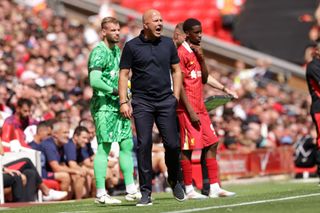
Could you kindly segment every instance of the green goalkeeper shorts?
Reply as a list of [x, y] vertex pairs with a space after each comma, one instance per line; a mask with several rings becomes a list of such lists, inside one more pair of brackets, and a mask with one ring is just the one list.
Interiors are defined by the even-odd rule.
[[96, 112], [92, 115], [93, 117], [96, 128], [96, 135], [98, 143], [105, 142], [120, 142], [124, 140], [132, 138], [132, 136], [131, 121], [127, 119], [122, 116], [117, 112], [107, 111], [99, 111], [97, 112]]

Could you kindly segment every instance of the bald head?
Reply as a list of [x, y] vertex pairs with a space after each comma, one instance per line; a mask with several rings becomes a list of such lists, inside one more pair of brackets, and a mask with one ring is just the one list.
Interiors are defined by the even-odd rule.
[[152, 20], [152, 16], [160, 15], [161, 16], [159, 11], [158, 11], [154, 9], [150, 9], [146, 11], [145, 11], [142, 17], [142, 20], [143, 24], [144, 24], [151, 21]]
[[161, 15], [159, 11], [153, 9], [149, 9], [144, 13], [142, 17], [144, 33], [145, 39], [150, 40], [154, 40], [160, 37], [161, 35], [162, 30], [163, 26], [163, 21]]

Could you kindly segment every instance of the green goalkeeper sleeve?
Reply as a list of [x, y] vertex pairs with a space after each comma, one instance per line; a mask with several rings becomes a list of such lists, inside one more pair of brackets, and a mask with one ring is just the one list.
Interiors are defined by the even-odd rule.
[[100, 71], [95, 70], [91, 71], [89, 75], [90, 85], [92, 88], [100, 91], [104, 93], [115, 95], [118, 95], [118, 91], [117, 88], [113, 88], [106, 84], [101, 78], [102, 72]]

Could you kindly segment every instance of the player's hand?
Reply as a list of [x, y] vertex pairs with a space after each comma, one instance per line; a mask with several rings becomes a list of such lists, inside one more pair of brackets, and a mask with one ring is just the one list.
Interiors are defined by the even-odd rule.
[[199, 116], [193, 111], [194, 112], [190, 112], [189, 114], [191, 122], [194, 128], [199, 129], [201, 124], [200, 121]]
[[194, 52], [199, 62], [205, 61], [204, 60], [204, 56], [202, 48], [198, 45], [190, 45], [191, 48]]
[[120, 112], [122, 116], [128, 119], [130, 119], [132, 115], [132, 110], [128, 103], [124, 103], [126, 104], [122, 104], [120, 107]]
[[225, 88], [224, 91], [229, 95], [233, 96], [233, 98], [238, 99], [238, 97], [237, 93], [233, 91], [228, 89], [229, 88]]

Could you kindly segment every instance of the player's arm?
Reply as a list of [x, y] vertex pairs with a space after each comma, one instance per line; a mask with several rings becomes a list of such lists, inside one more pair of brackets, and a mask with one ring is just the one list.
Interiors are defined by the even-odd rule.
[[175, 64], [172, 64], [171, 67], [172, 76], [173, 84], [173, 93], [177, 100], [179, 101], [182, 85], [182, 80], [183, 78], [179, 63]]
[[89, 80], [90, 86], [94, 89], [102, 92], [105, 94], [110, 94], [117, 95], [117, 88], [114, 88], [106, 83], [102, 78], [102, 72], [107, 65], [108, 57], [109, 56], [106, 51], [101, 48], [97, 47], [99, 48], [94, 48], [89, 57], [88, 66], [89, 76]]
[[207, 84], [214, 88], [218, 89], [234, 97], [234, 98], [238, 98], [238, 95], [233, 91], [232, 91], [224, 86], [224, 85], [219, 82], [210, 75], [209, 74]]
[[93, 89], [98, 90], [102, 92], [107, 94], [118, 95], [118, 91], [117, 88], [114, 88], [105, 83], [102, 79], [102, 72], [99, 70], [91, 70], [89, 74], [90, 85]]
[[[188, 100], [184, 87], [182, 85], [181, 89], [180, 100], [183, 104], [189, 116], [191, 123], [196, 127], [198, 127], [200, 124], [200, 120], [197, 114], [192, 107], [189, 101]], [[184, 77], [184, 73], [182, 73], [183, 79]]]

